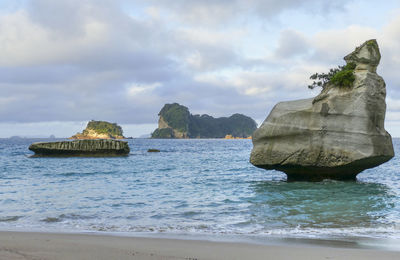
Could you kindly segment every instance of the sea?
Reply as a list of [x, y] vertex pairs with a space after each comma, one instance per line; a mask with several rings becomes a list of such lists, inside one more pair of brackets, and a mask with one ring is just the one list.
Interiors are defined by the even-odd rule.
[[[390, 245], [400, 245], [400, 139], [393, 139], [396, 156], [388, 162], [378, 167], [361, 172], [355, 181], [287, 182], [285, 174], [277, 171], [259, 169], [248, 163], [252, 145], [251, 140], [198, 139], [188, 140], [136, 139], [127, 140], [131, 150], [128, 157], [96, 158], [34, 158], [28, 148], [31, 143], [41, 141], [53, 141], [57, 139], [37, 139], [11, 138], [0, 140], [0, 230], [55, 232], [84, 232], [106, 234], [170, 236], [228, 240], [234, 239], [260, 242], [273, 238], [333, 240], [345, 241], [390, 241]], [[147, 149], [159, 149], [160, 153], [148, 153]]]

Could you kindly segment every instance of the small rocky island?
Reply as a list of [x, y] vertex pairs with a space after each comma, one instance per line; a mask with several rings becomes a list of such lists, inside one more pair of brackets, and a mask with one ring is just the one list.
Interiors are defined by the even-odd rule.
[[368, 168], [375, 167], [391, 159], [394, 155], [392, 140], [390, 135], [384, 128], [384, 123], [386, 107], [385, 99], [386, 93], [385, 82], [376, 72], [381, 56], [376, 40], [369, 40], [358, 47], [351, 53], [344, 58], [347, 64], [346, 69], [335, 73], [326, 84], [318, 84], [324, 88], [321, 93], [315, 98], [278, 103], [272, 110], [264, 122], [253, 134], [253, 148], [250, 158], [250, 162], [257, 167], [282, 171], [287, 174], [288, 180], [302, 180], [319, 181], [325, 179], [348, 180], [354, 180], [357, 174]]
[[47, 142], [33, 143], [28, 149], [35, 152], [35, 156], [85, 156], [94, 157], [117, 156], [129, 155], [130, 150], [127, 142], [116, 140], [113, 139], [124, 139], [122, 128], [115, 123], [111, 123], [103, 121], [92, 121], [94, 120], [88, 122], [86, 129], [84, 129], [82, 133], [78, 133], [70, 138], [68, 139], [79, 139], [81, 140], [53, 142]]
[[95, 140], [77, 140], [71, 141], [49, 142], [44, 142], [34, 143], [30, 145], [29, 150], [35, 152], [35, 157], [42, 157], [73, 156], [97, 157], [120, 156], [125, 156], [129, 154], [130, 150], [127, 142], [123, 141], [116, 140], [100, 139]]
[[188, 108], [177, 103], [163, 105], [164, 106], [159, 113], [158, 127], [151, 135], [152, 138], [223, 138], [228, 135], [232, 137], [241, 138], [249, 138], [257, 127], [256, 122], [251, 118], [241, 114], [235, 114], [229, 117], [215, 118], [206, 114], [202, 115], [193, 115], [189, 112]]
[[87, 126], [83, 131], [82, 133], [78, 133], [70, 138], [71, 139], [124, 139], [123, 132], [122, 128], [118, 125], [115, 123], [111, 123], [104, 121], [96, 121], [92, 120], [88, 122]]

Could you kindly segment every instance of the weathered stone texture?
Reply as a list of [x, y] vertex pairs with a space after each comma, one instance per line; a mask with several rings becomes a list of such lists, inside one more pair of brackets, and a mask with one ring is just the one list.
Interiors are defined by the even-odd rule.
[[30, 145], [29, 150], [34, 151], [36, 156], [120, 156], [129, 154], [130, 150], [127, 142], [122, 141], [101, 139], [95, 140], [80, 140], [70, 141], [50, 142], [46, 142], [34, 143]]
[[[377, 166], [391, 159], [394, 155], [391, 136], [384, 128], [384, 123], [386, 107], [385, 100], [386, 92], [384, 80], [375, 73], [380, 57], [379, 48], [369, 48], [368, 41], [356, 49], [354, 53], [346, 56], [346, 61], [356, 62], [357, 66], [354, 73], [355, 79], [353, 86], [349, 88], [328, 85], [316, 98], [279, 103], [274, 107], [265, 121], [253, 134], [253, 149], [251, 153], [250, 162], [255, 166], [267, 169], [274, 169], [285, 172], [290, 180], [355, 179], [357, 174], [365, 169]], [[361, 53], [362, 58], [357, 57]]]

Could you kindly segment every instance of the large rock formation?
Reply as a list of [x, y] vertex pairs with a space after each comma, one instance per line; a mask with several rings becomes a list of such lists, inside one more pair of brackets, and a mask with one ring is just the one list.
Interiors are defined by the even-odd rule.
[[310, 180], [335, 179], [340, 180], [355, 179], [357, 174], [365, 169], [377, 166], [391, 159], [394, 155], [391, 136], [384, 128], [386, 105], [385, 100], [386, 92], [384, 80], [375, 72], [381, 58], [378, 46], [375, 40], [369, 40], [360, 46], [353, 52], [344, 58], [347, 63], [355, 63], [356, 67], [353, 73], [355, 79], [351, 87], [342, 87], [328, 83], [321, 93], [315, 98], [279, 103], [274, 107], [265, 121], [253, 134], [253, 149], [251, 153], [250, 162], [255, 166], [266, 169], [274, 169], [285, 172], [290, 180]]
[[82, 133], [78, 133], [70, 138], [71, 139], [124, 139], [123, 132], [121, 127], [115, 123], [111, 123], [104, 121], [95, 121], [93, 120], [88, 122], [86, 129], [84, 129]]
[[103, 156], [121, 156], [128, 155], [130, 151], [129, 147], [127, 142], [114, 140], [99, 139], [97, 140], [80, 140], [70, 141], [50, 142], [46, 142], [34, 143], [30, 145], [29, 150], [35, 152], [35, 156]]
[[158, 128], [152, 133], [152, 138], [223, 138], [227, 135], [230, 135], [234, 137], [246, 138], [250, 136], [257, 127], [256, 122], [251, 118], [241, 114], [235, 114], [229, 117], [214, 118], [214, 117], [207, 115], [191, 115], [187, 107], [175, 103], [164, 105], [159, 114]]

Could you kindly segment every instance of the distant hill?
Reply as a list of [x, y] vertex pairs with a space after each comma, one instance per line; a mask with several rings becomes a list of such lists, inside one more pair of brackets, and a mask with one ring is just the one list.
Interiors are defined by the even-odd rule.
[[235, 114], [229, 117], [225, 117], [215, 118], [206, 114], [202, 115], [193, 115], [189, 112], [188, 108], [177, 103], [164, 105], [159, 114], [158, 128], [152, 133], [152, 138], [223, 138], [228, 135], [235, 137], [246, 138], [252, 135], [252, 133], [256, 130], [257, 126], [256, 122], [250, 117], [240, 114]]
[[78, 133], [70, 138], [71, 139], [122, 139], [124, 138], [123, 133], [123, 131], [121, 127], [115, 123], [111, 123], [104, 121], [95, 121], [93, 120], [88, 122], [87, 126], [83, 131], [82, 133]]

